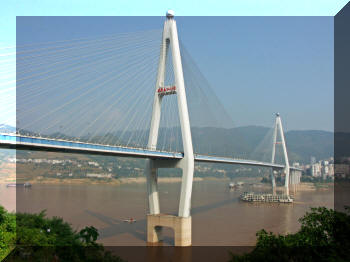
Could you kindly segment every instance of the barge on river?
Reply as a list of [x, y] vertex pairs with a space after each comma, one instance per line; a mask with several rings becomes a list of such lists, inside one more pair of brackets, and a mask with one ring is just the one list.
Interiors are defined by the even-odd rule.
[[23, 187], [28, 188], [32, 186], [31, 184], [27, 182], [28, 183], [13, 183], [7, 184], [7, 187]]
[[240, 198], [242, 201], [251, 202], [268, 202], [287, 203], [291, 203], [294, 201], [293, 200], [290, 196], [283, 194], [274, 194], [260, 193], [248, 192], [244, 192], [240, 197]]

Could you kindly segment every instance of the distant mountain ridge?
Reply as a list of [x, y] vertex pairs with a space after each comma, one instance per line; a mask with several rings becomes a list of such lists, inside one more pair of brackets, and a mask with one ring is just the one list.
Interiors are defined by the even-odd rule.
[[[238, 155], [242, 152], [247, 152], [248, 156], [241, 156], [244, 158], [250, 158], [265, 161], [271, 161], [272, 141], [265, 141], [264, 147], [265, 153], [265, 159], [260, 159], [254, 158], [252, 155], [258, 146], [272, 129], [260, 126], [244, 126], [230, 129], [210, 128], [203, 130], [203, 128], [192, 128], [192, 135], [197, 141], [193, 144], [204, 143], [209, 140], [216, 140], [212, 149], [218, 155]], [[312, 155], [318, 160], [325, 159], [334, 156], [334, 133], [332, 132], [316, 130], [293, 130], [285, 133], [285, 136], [290, 163], [295, 162], [299, 162], [305, 164], [309, 163]]]
[[297, 154], [297, 156], [293, 156], [296, 161], [305, 162], [301, 160], [307, 160], [306, 163], [310, 163], [310, 157], [312, 156], [316, 157], [317, 160], [324, 159], [331, 157], [334, 157], [334, 133], [332, 132], [316, 130], [306, 130], [304, 131], [288, 131], [285, 135], [288, 147], [288, 151], [294, 154]]

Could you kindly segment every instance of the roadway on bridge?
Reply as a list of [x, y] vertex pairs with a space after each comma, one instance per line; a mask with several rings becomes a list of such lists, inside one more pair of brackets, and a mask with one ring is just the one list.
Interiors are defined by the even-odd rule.
[[[87, 143], [76, 141], [59, 140], [46, 138], [26, 136], [14, 134], [0, 134], [0, 147], [5, 148], [10, 148], [28, 150], [51, 151], [55, 152], [78, 153], [106, 155], [111, 155], [123, 157], [130, 157], [154, 159], [162, 159], [166, 160], [177, 159], [179, 160], [183, 158], [183, 153], [177, 152], [171, 152], [138, 148], [116, 146]], [[245, 159], [238, 159], [227, 157], [211, 156], [195, 154], [195, 162], [219, 163], [243, 165], [265, 167], [271, 167], [277, 169], [283, 169], [284, 165]], [[299, 168], [291, 167], [291, 170], [300, 170]]]

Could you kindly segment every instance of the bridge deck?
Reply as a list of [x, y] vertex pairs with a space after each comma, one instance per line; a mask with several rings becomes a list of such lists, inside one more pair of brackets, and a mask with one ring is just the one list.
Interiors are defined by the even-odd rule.
[[[28, 150], [37, 150], [59, 152], [89, 154], [109, 155], [129, 157], [135, 157], [153, 159], [183, 159], [183, 153], [175, 152], [169, 152], [154, 150], [150, 150], [139, 148], [124, 147], [107, 145], [103, 145], [74, 141], [58, 140], [54, 139], [33, 137], [13, 134], [0, 134], [0, 147], [5, 148], [10, 148]], [[251, 160], [238, 159], [226, 157], [222, 157], [202, 155], [197, 154], [195, 157], [195, 161], [199, 162], [220, 163], [245, 165], [265, 167], [272, 167], [278, 169], [283, 169], [284, 165], [270, 163]], [[292, 166], [290, 170], [302, 170]]]

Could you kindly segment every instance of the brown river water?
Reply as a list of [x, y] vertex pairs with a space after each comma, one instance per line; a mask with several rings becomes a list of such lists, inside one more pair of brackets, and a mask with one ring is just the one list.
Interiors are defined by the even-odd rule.
[[[92, 225], [98, 229], [100, 234], [99, 241], [108, 246], [146, 246], [146, 216], [147, 210], [146, 187], [145, 183], [133, 183], [114, 186], [106, 185], [58, 185], [36, 184], [29, 188], [17, 188], [17, 196], [15, 188], [6, 188], [6, 184], [0, 184], [0, 204], [5, 206], [9, 210], [13, 210], [17, 199], [17, 211], [36, 212], [46, 209], [48, 216], [58, 216], [71, 223], [76, 230]], [[255, 244], [257, 231], [263, 228], [268, 231], [283, 234], [297, 231], [300, 226], [298, 219], [303, 216], [310, 207], [325, 206], [333, 209], [333, 189], [297, 192], [294, 204], [262, 203], [248, 203], [239, 201], [239, 195], [244, 191], [248, 191], [250, 186], [246, 185], [236, 190], [229, 190], [227, 181], [198, 181], [193, 184], [192, 209], [192, 241], [194, 246], [251, 246]], [[160, 183], [159, 188], [162, 213], [173, 214], [177, 213], [180, 183]], [[164, 229], [164, 245], [173, 245], [173, 232], [169, 229]], [[136, 223], [129, 224], [122, 220], [132, 218], [136, 219]]]

